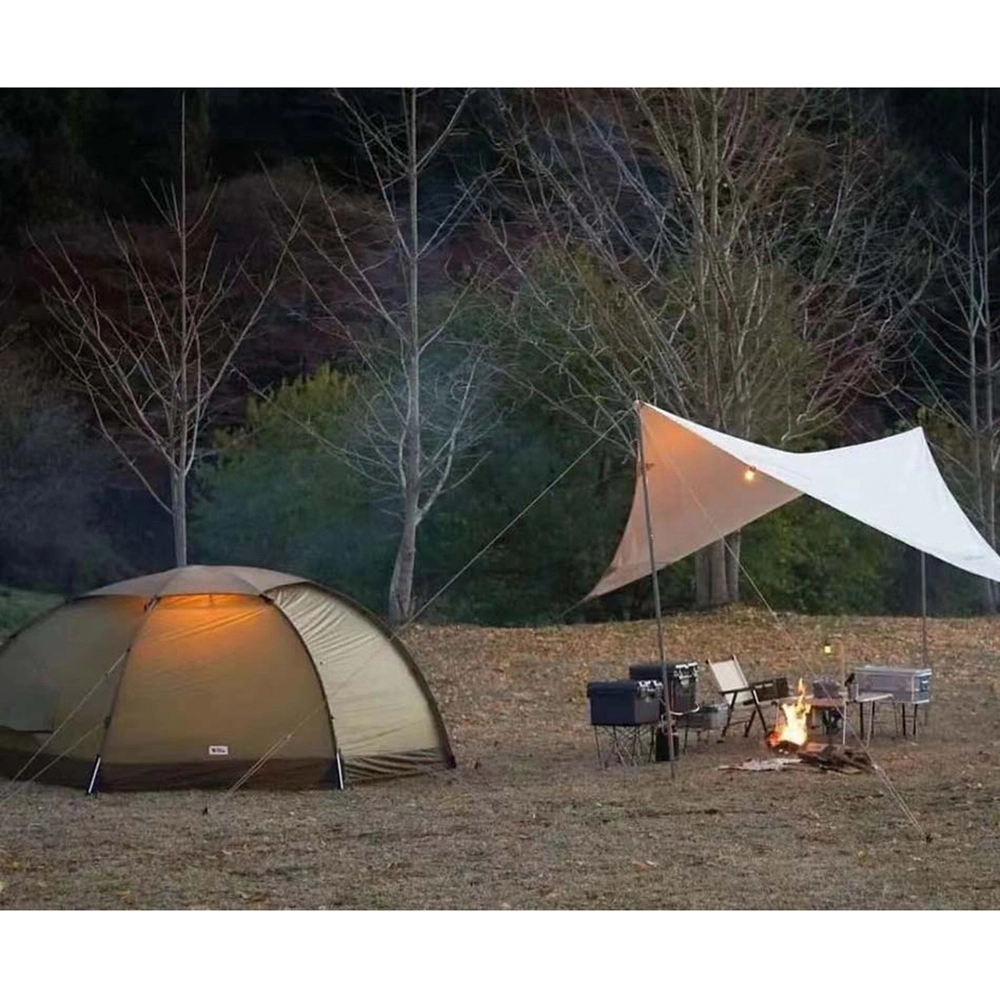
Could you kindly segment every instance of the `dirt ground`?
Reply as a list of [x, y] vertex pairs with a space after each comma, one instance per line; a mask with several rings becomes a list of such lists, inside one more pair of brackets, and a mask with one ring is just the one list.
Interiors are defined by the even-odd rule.
[[[628, 663], [654, 658], [655, 632], [650, 622], [515, 630], [418, 627], [407, 638], [441, 703], [459, 762], [457, 771], [330, 792], [240, 792], [226, 799], [209, 792], [109, 794], [89, 799], [77, 790], [30, 785], [0, 806], [0, 908], [1000, 908], [1000, 632], [996, 621], [934, 621], [929, 630], [935, 694], [930, 724], [916, 742], [894, 738], [888, 710], [871, 750], [931, 841], [915, 829], [878, 776], [826, 774], [801, 766], [778, 773], [725, 772], [718, 766], [765, 753], [758, 740], [731, 733], [724, 743], [704, 741], [681, 757], [676, 782], [666, 764], [600, 769], [587, 716], [586, 680], [626, 675]], [[841, 636], [847, 662], [918, 663], [920, 626], [915, 620], [783, 618], [780, 628], [763, 612], [740, 611], [668, 619], [668, 652], [697, 658], [737, 651], [752, 676], [837, 674], [839, 667], [820, 653], [824, 637]], [[698, 681], [703, 697], [714, 694], [705, 671]]]

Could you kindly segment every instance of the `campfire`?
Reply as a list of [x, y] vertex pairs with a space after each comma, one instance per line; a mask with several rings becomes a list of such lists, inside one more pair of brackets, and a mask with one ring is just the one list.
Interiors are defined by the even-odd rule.
[[864, 750], [858, 751], [845, 746], [825, 745], [809, 741], [808, 722], [811, 706], [804, 681], [800, 678], [797, 685], [797, 696], [794, 702], [780, 705], [775, 726], [766, 738], [767, 745], [780, 754], [793, 754], [800, 762], [809, 764], [823, 770], [832, 770], [844, 773], [871, 772], [872, 764]]
[[775, 727], [767, 736], [767, 744], [773, 749], [784, 748], [796, 748], [805, 746], [808, 741], [808, 731], [807, 724], [810, 708], [807, 697], [804, 681], [800, 677], [797, 686], [797, 698], [795, 702], [781, 705]]

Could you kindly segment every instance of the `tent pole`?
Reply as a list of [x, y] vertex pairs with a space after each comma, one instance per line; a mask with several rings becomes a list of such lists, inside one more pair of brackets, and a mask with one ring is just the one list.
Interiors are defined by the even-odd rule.
[[926, 567], [926, 554], [921, 550], [921, 607], [922, 629], [922, 666], [924, 669], [928, 668], [927, 602]]
[[638, 398], [635, 403], [638, 437], [638, 452], [643, 492], [647, 540], [651, 575], [652, 579], [657, 630], [658, 649], [661, 671], [662, 690], [665, 716], [667, 745], [672, 779], [676, 779], [676, 762], [674, 748], [674, 731], [665, 654], [661, 604], [655, 555], [647, 476], [647, 468], [644, 449], [641, 414], [641, 405]]

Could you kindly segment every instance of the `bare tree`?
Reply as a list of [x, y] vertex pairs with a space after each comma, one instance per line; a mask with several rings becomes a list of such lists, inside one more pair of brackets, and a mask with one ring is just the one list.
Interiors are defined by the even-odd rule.
[[[293, 258], [327, 329], [348, 342], [364, 365], [366, 387], [356, 394], [361, 411], [349, 443], [331, 447], [375, 487], [401, 524], [388, 597], [388, 614], [393, 624], [403, 622], [412, 611], [418, 528], [441, 495], [461, 483], [477, 465], [476, 450], [491, 420], [483, 402], [490, 375], [483, 344], [456, 337], [455, 327], [475, 283], [475, 274], [467, 275], [460, 288], [441, 284], [447, 243], [468, 214], [483, 183], [475, 182], [443, 205], [424, 195], [425, 178], [443, 146], [456, 132], [470, 94], [460, 94], [437, 127], [423, 112], [433, 92], [410, 89], [399, 92], [397, 108], [379, 112], [368, 109], [354, 93], [334, 94], [351, 126], [363, 157], [363, 181], [372, 187], [371, 197], [349, 196], [329, 188], [315, 172], [311, 206], [318, 199], [321, 210], [309, 214]], [[294, 207], [276, 185], [275, 192], [290, 213]]]
[[[34, 242], [53, 279], [45, 298], [59, 331], [53, 342], [54, 351], [76, 389], [88, 396], [102, 432], [157, 502], [172, 517], [176, 565], [187, 564], [187, 479], [199, 453], [199, 445], [215, 394], [231, 370], [236, 353], [257, 326], [284, 262], [286, 242], [266, 279], [256, 283], [248, 272], [249, 253], [223, 265], [217, 260], [216, 237], [209, 231], [215, 188], [194, 207], [188, 188], [185, 100], [181, 97], [179, 186], [162, 186], [158, 196], [149, 191], [165, 228], [169, 246], [164, 254], [160, 245], [161, 234], [107, 221], [120, 287], [112, 291], [89, 278], [59, 238], [49, 250]], [[166, 467], [169, 477], [169, 498], [164, 498], [128, 443], [129, 436], [147, 446]]]
[[[995, 549], [997, 541], [998, 477], [1000, 473], [1000, 404], [995, 386], [1000, 368], [1000, 327], [992, 307], [991, 272], [997, 261], [1000, 248], [992, 239], [998, 213], [992, 196], [999, 177], [990, 174], [988, 151], [988, 124], [985, 113], [977, 131], [970, 120], [967, 165], [954, 164], [965, 186], [965, 205], [953, 209], [941, 200], [936, 203], [928, 229], [937, 252], [939, 293], [924, 305], [921, 349], [911, 354], [919, 385], [917, 398], [936, 450], [952, 471], [952, 478], [982, 532]], [[1000, 589], [995, 582], [983, 579], [983, 606], [992, 613], [1000, 606]]]
[[[563, 377], [564, 391], [555, 403], [587, 424], [603, 429], [638, 397], [719, 429], [784, 445], [830, 427], [857, 396], [877, 383], [898, 332], [927, 277], [912, 272], [909, 242], [913, 221], [895, 196], [873, 105], [860, 107], [851, 95], [803, 91], [692, 89], [501, 96], [512, 190], [505, 222], [492, 225], [520, 278], [521, 297], [561, 326], [561, 335], [532, 342], [544, 362]], [[696, 577], [699, 604], [738, 599], [738, 537], [698, 553]], [[631, 427], [621, 424], [622, 443], [632, 452]]]

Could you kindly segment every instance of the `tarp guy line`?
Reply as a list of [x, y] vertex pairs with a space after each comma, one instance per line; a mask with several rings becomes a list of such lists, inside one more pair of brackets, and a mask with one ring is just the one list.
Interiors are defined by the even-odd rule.
[[[863, 743], [858, 733], [850, 722], [845, 709], [842, 722], [855, 739], [872, 764], [874, 769], [905, 816], [923, 837], [929, 841], [929, 836], [892, 782], [884, 769], [873, 757], [868, 746]], [[736, 552], [729, 543], [725, 535], [721, 535], [720, 539], [769, 612], [778, 628], [788, 637], [804, 665], [808, 661], [795, 637], [785, 626]], [[713, 518], [691, 486], [687, 478], [668, 454], [666, 456], [692, 498], [697, 503], [708, 520], [714, 523]], [[816, 677], [816, 673], [808, 674], [810, 680]]]
[[[611, 424], [608, 429], [592, 442], [513, 518], [507, 525], [498, 532], [410, 617], [389, 634], [390, 640], [395, 639], [412, 624], [451, 586], [539, 502], [574, 468], [630, 414], [626, 411]], [[280, 747], [286, 744], [314, 713], [314, 709], [285, 735], [280, 737], [273, 746], [230, 786], [220, 799], [219, 804], [225, 802], [233, 792], [243, 785]], [[334, 700], [337, 691], [341, 689], [362, 669], [369, 664], [376, 651], [373, 647], [366, 659], [362, 662], [330, 692], [329, 701]], [[208, 814], [210, 808], [206, 807], [202, 814]]]

